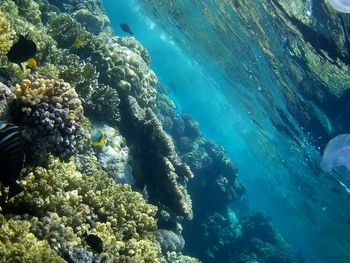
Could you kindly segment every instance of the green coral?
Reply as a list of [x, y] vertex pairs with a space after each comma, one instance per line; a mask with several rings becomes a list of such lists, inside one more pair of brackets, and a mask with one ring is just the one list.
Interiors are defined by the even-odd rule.
[[66, 262], [51, 248], [46, 240], [40, 240], [35, 237], [30, 231], [31, 222], [24, 220], [15, 220], [13, 219], [7, 220], [0, 214], [0, 257], [2, 262], [62, 262]]
[[40, 222], [33, 223], [33, 233], [42, 238], [55, 236], [54, 240], [48, 238], [50, 244], [54, 247], [63, 248], [70, 251], [81, 243], [86, 249], [90, 248], [79, 238], [86, 232], [97, 234], [104, 242], [104, 253], [112, 260], [118, 260], [118, 262], [159, 262], [160, 249], [154, 234], [157, 227], [155, 219], [156, 207], [146, 204], [141, 194], [132, 191], [130, 186], [117, 184], [101, 170], [93, 157], [89, 158], [85, 156], [83, 162], [90, 161], [90, 165], [88, 174], [78, 172], [73, 161], [65, 163], [53, 157], [49, 157], [45, 166], [35, 168], [31, 171], [26, 170], [27, 178], [22, 182], [24, 193], [16, 197], [12, 202], [12, 207], [26, 207], [31, 215], [38, 217]]

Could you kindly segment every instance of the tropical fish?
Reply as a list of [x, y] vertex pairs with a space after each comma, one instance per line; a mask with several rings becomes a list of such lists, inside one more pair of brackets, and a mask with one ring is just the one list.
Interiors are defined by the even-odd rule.
[[23, 191], [23, 188], [16, 182], [20, 174], [25, 158], [21, 131], [19, 127], [13, 124], [0, 122], [0, 181], [4, 186], [9, 187], [9, 191], [8, 198], [9, 199]]
[[37, 64], [36, 60], [33, 58], [31, 58], [27, 60], [27, 65], [31, 68], [33, 69], [36, 68]]
[[120, 23], [120, 28], [125, 32], [131, 34], [129, 35], [133, 35], [133, 33], [130, 28], [128, 24], [124, 23], [122, 23], [121, 25]]
[[101, 253], [103, 252], [103, 242], [100, 237], [94, 234], [86, 234], [86, 233], [82, 236], [85, 237], [85, 238], [86, 243], [91, 247], [91, 249], [100, 254]]
[[83, 46], [83, 42], [79, 39], [76, 39], [73, 44], [73, 46], [77, 49], [81, 48]]
[[94, 147], [103, 147], [105, 143], [105, 135], [103, 131], [104, 130], [98, 129], [94, 129], [91, 133], [91, 145]]
[[26, 61], [34, 57], [37, 51], [37, 48], [35, 43], [31, 40], [27, 39], [28, 38], [22, 35], [19, 35], [19, 41], [14, 44], [13, 45], [7, 55], [9, 61], [18, 64], [22, 69], [22, 67], [21, 63]]

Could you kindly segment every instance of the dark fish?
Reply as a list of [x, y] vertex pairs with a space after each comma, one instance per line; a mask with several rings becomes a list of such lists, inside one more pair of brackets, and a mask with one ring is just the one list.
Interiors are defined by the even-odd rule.
[[133, 33], [130, 28], [128, 24], [124, 23], [122, 23], [121, 25], [120, 23], [120, 28], [125, 32], [131, 34], [129, 35], [133, 35]]
[[99, 236], [92, 234], [86, 234], [86, 233], [82, 236], [85, 237], [85, 238], [86, 243], [96, 252], [99, 253], [99, 254], [103, 252], [103, 242]]
[[19, 35], [19, 39], [17, 43], [13, 44], [13, 45], [7, 55], [9, 61], [18, 64], [22, 69], [21, 63], [26, 61], [29, 59], [34, 57], [37, 51], [37, 48], [35, 43], [31, 40], [27, 39], [28, 38], [22, 35]]
[[19, 176], [23, 165], [25, 156], [24, 155], [23, 142], [22, 138], [21, 129], [17, 126], [12, 124], [0, 122], [0, 180], [3, 185], [9, 188], [9, 192], [8, 199], [9, 199], [23, 191], [23, 188], [16, 182]]

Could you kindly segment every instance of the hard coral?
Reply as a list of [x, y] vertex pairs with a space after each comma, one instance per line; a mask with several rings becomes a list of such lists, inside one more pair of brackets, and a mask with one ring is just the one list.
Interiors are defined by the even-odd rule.
[[[38, 217], [39, 221], [33, 220], [32, 230], [38, 237], [46, 238], [52, 247], [58, 250], [61, 254], [71, 252], [75, 249], [80, 248], [90, 249], [88, 245], [84, 243], [82, 236], [85, 232], [97, 235], [103, 240], [103, 254], [113, 262], [159, 262], [160, 248], [155, 238], [156, 222], [154, 218], [156, 211], [154, 206], [146, 204], [141, 194], [132, 191], [130, 186], [117, 184], [111, 179], [98, 166], [95, 159], [86, 157], [90, 155], [84, 155], [84, 161], [91, 161], [88, 174], [78, 172], [73, 162], [63, 163], [59, 159], [50, 157], [44, 167], [36, 167], [33, 171], [27, 170], [28, 175], [22, 184], [25, 189], [23, 193], [15, 198], [10, 205], [14, 207], [27, 207], [29, 214]], [[88, 169], [82, 166], [82, 170]]]
[[194, 177], [189, 167], [183, 163], [175, 151], [175, 147], [171, 139], [163, 130], [160, 122], [151, 109], [144, 110], [140, 107], [135, 98], [128, 96], [126, 104], [122, 106], [122, 111], [124, 118], [123, 122], [125, 135], [126, 139], [131, 143], [130, 149], [134, 150], [132, 154], [134, 158], [133, 162], [136, 180], [136, 184], [142, 188], [145, 184], [150, 197], [151, 202], [164, 205], [176, 215], [190, 219], [192, 218], [192, 206], [191, 199], [186, 190], [186, 183], [188, 179]]
[[0, 214], [0, 257], [2, 262], [62, 262], [66, 262], [52, 249], [51, 249], [47, 241], [38, 239], [30, 232], [30, 228], [31, 222], [24, 220], [12, 220], [14, 219], [7, 220]]
[[6, 54], [10, 49], [13, 43], [14, 32], [11, 28], [9, 23], [5, 16], [5, 15], [0, 9], [0, 55], [2, 54]]
[[43, 147], [43, 153], [51, 151], [60, 156], [66, 157], [76, 152], [83, 150], [85, 141], [84, 131], [81, 126], [83, 118], [83, 110], [80, 99], [74, 89], [67, 83], [61, 80], [47, 79], [36, 73], [35, 75], [30, 75], [27, 79], [23, 79], [20, 83], [16, 85], [16, 92], [18, 105], [21, 113], [20, 118], [27, 127], [34, 148]]
[[129, 49], [130, 43], [134, 43], [137, 48], [137, 43], [135, 39], [131, 38], [127, 46], [123, 46], [124, 42], [120, 41], [120, 38], [115, 37], [111, 39], [111, 43], [107, 43], [101, 47], [98, 51], [94, 52], [92, 57], [96, 67], [101, 74], [99, 79], [104, 83], [113, 86], [117, 86], [118, 90], [121, 95], [130, 95], [136, 98], [138, 102], [141, 106], [148, 106], [153, 107], [155, 103], [157, 93], [155, 87], [157, 83], [158, 79], [145, 60], [140, 56], [142, 55], [147, 58], [143, 52], [139, 52], [139, 48]]

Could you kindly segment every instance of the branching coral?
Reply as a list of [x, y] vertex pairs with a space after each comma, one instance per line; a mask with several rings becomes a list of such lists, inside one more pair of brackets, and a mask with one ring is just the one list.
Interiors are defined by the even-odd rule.
[[32, 230], [38, 237], [47, 239], [52, 247], [56, 249], [61, 253], [71, 251], [76, 247], [90, 248], [84, 243], [83, 234], [87, 232], [98, 235], [103, 241], [103, 251], [112, 261], [125, 262], [159, 262], [159, 246], [155, 239], [156, 222], [154, 218], [156, 211], [155, 207], [147, 204], [139, 193], [133, 192], [129, 186], [116, 184], [106, 173], [99, 169], [94, 159], [90, 159], [93, 165], [88, 169], [92, 169], [91, 175], [77, 172], [73, 162], [63, 163], [58, 159], [50, 157], [45, 167], [37, 167], [32, 171], [25, 171], [28, 175], [22, 183], [24, 190], [23, 194], [17, 196], [11, 205], [15, 207], [26, 207], [30, 215], [36, 216], [39, 220], [33, 220]]
[[80, 99], [74, 89], [68, 83], [52, 79], [47, 79], [37, 74], [28, 77], [16, 85], [16, 92], [18, 105], [21, 111], [20, 118], [27, 126], [32, 142], [34, 148], [42, 147], [43, 153], [51, 151], [60, 156], [65, 157], [70, 155], [78, 151], [82, 151], [85, 143], [85, 136], [81, 124], [83, 117], [83, 110]]
[[38, 240], [30, 230], [31, 222], [24, 220], [15, 220], [11, 219], [7, 221], [1, 214], [0, 216], [0, 257], [2, 262], [55, 262], [59, 263], [60, 262], [64, 263], [65, 261], [51, 248], [46, 240]]

